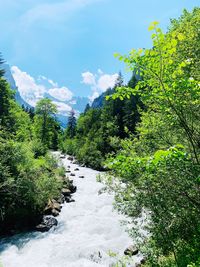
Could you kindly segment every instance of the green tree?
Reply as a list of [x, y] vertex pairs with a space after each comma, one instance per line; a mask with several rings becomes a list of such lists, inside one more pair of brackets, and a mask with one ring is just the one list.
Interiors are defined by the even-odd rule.
[[52, 138], [52, 134], [55, 124], [55, 120], [53, 117], [56, 113], [57, 112], [56, 105], [52, 103], [52, 102], [50, 99], [46, 98], [44, 98], [37, 103], [35, 110], [36, 114], [35, 119], [35, 123], [36, 133], [39, 139], [41, 139], [42, 143], [48, 146], [49, 148], [51, 145]]
[[[138, 82], [135, 89], [119, 87], [116, 95], [122, 99], [124, 96], [129, 98], [131, 94], [139, 94], [148, 110], [153, 110], [160, 113], [163, 117], [167, 118], [169, 124], [176, 127], [180, 133], [182, 143], [186, 145], [188, 149], [192, 154], [195, 161], [199, 164], [199, 135], [200, 131], [198, 122], [200, 118], [199, 116], [200, 98], [199, 75], [192, 76], [194, 71], [193, 64], [195, 62], [194, 56], [198, 58], [199, 51], [196, 49], [197, 55], [187, 53], [194, 45], [199, 46], [195, 40], [199, 40], [200, 34], [198, 30], [200, 23], [200, 9], [195, 9], [192, 16], [186, 16], [185, 21], [185, 28], [182, 21], [179, 28], [177, 25], [165, 35], [162, 33], [161, 29], [157, 27], [158, 22], [154, 22], [149, 29], [155, 31], [152, 35], [153, 43], [153, 49], [146, 49], [132, 50], [128, 56], [123, 57], [119, 56], [121, 60], [124, 60], [131, 70], [139, 70], [143, 80]], [[188, 23], [188, 17], [190, 17], [190, 23]], [[197, 74], [199, 70], [195, 70]], [[195, 36], [194, 40], [192, 36]]]
[[2, 56], [0, 52], [0, 78], [2, 78], [5, 72], [3, 68], [1, 68], [1, 67], [4, 62], [4, 59], [3, 61]]
[[75, 136], [76, 132], [76, 122], [75, 111], [72, 109], [70, 112], [68, 119], [68, 122], [66, 130], [66, 136], [70, 137], [68, 138], [73, 138]]
[[[142, 113], [141, 121], [136, 128], [137, 139], [136, 136], [121, 142], [122, 149], [118, 152], [117, 156], [112, 156], [108, 162], [108, 167], [113, 170], [112, 175], [105, 180], [116, 193], [116, 206], [122, 212], [133, 218], [133, 227], [131, 232], [135, 240], [141, 241], [135, 220], [144, 214], [148, 217], [146, 228], [150, 235], [144, 239], [144, 244], [140, 244], [147, 257], [147, 262], [145, 266], [174, 266], [185, 267], [191, 262], [196, 262], [198, 267], [200, 238], [199, 225], [200, 214], [199, 173], [200, 168], [199, 161], [199, 137], [200, 130], [199, 126], [200, 90], [199, 70], [200, 9], [196, 8], [191, 13], [184, 11], [183, 15], [177, 20], [173, 20], [168, 32], [164, 35], [156, 22], [151, 24], [149, 30], [154, 31], [152, 35], [153, 43], [153, 49], [146, 49], [132, 50], [128, 56], [119, 56], [127, 65], [130, 69], [141, 77], [134, 88], [121, 86], [117, 88], [113, 98], [130, 99], [132, 95], [139, 95], [145, 107]], [[113, 176], [118, 177], [117, 182], [112, 183]]]

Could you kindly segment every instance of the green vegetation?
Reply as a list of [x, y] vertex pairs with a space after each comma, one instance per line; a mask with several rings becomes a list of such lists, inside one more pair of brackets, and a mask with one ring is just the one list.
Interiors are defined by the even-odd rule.
[[32, 226], [37, 222], [44, 209], [49, 199], [57, 196], [62, 186], [60, 177], [63, 176], [63, 170], [58, 167], [56, 162], [51, 155], [47, 153], [47, 149], [54, 148], [56, 142], [55, 133], [55, 127], [57, 127], [57, 123], [54, 118], [50, 116], [55, 109], [49, 100], [42, 100], [38, 104], [35, 117], [24, 111], [14, 100], [14, 94], [3, 77], [3, 70], [0, 70], [0, 200], [0, 234], [4, 234], [12, 229], [17, 230]]
[[[200, 8], [196, 8], [190, 13], [185, 10], [180, 18], [172, 21], [166, 34], [161, 31], [157, 22], [152, 23], [149, 28], [152, 32], [153, 49], [146, 49], [132, 50], [127, 56], [116, 55], [134, 74], [132, 79], [126, 87], [122, 82], [118, 83], [114, 89], [107, 92], [107, 101], [104, 101], [103, 106], [98, 108], [89, 108], [78, 118], [75, 137], [66, 139], [63, 147], [67, 152], [75, 155], [80, 162], [99, 169], [105, 166], [111, 171], [103, 180], [110, 189], [115, 191], [115, 206], [120, 212], [129, 216], [133, 222], [130, 233], [147, 259], [144, 266], [172, 267], [199, 266], [200, 262], [200, 127], [200, 30]], [[148, 223], [142, 225], [136, 222], [137, 217], [148, 217]], [[145, 238], [143, 234], [142, 227], [149, 233]]]
[[[130, 132], [134, 133], [136, 125], [140, 120], [140, 113], [139, 111], [143, 106], [139, 96], [132, 96], [124, 101], [117, 98], [115, 99], [110, 98], [107, 102], [105, 99], [105, 95], [111, 95], [114, 93], [114, 89], [109, 89], [103, 96], [103, 106], [101, 107], [94, 108], [87, 106], [84, 113], [80, 115], [77, 121], [74, 125], [73, 135], [68, 133], [71, 132], [69, 123], [64, 134], [63, 141], [61, 144], [61, 149], [68, 154], [75, 155], [79, 162], [96, 169], [102, 170], [104, 166], [103, 163], [107, 154], [112, 152], [116, 152], [119, 148], [119, 140], [128, 136]], [[130, 86], [134, 86], [137, 82], [134, 74], [129, 83]], [[121, 75], [119, 75], [115, 88], [123, 83]]]

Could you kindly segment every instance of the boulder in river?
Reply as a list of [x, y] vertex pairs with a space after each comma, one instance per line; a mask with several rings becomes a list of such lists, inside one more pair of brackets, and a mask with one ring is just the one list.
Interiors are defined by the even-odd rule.
[[62, 207], [60, 204], [61, 203], [57, 203], [59, 202], [54, 199], [52, 200], [53, 204], [53, 209], [54, 209], [60, 212]]
[[72, 172], [69, 170], [64, 171], [67, 173], [68, 173]]
[[35, 229], [38, 231], [43, 232], [49, 231], [53, 226], [57, 226], [58, 222], [55, 218], [48, 216], [44, 216], [41, 223], [38, 225], [37, 225]]
[[128, 247], [124, 252], [125, 255], [132, 256], [137, 255], [139, 251], [135, 246], [132, 245]]
[[82, 175], [80, 175], [79, 178], [84, 178], [84, 176]]
[[79, 168], [75, 168], [74, 171], [79, 171]]
[[54, 208], [52, 211], [52, 215], [55, 217], [57, 217], [59, 215], [59, 211]]
[[66, 188], [63, 188], [62, 191], [63, 196], [64, 194], [64, 198], [66, 196], [70, 196], [71, 194], [71, 193], [70, 189]]
[[71, 156], [70, 155], [67, 159], [71, 161], [73, 161], [73, 157]]
[[63, 194], [61, 194], [60, 197], [59, 196], [56, 200], [59, 204], [63, 204], [65, 200], [65, 198]]
[[49, 215], [57, 216], [61, 210], [61, 206], [60, 202], [59, 204], [57, 200], [53, 199], [51, 200], [49, 200], [47, 205], [44, 210], [44, 214]]
[[69, 185], [69, 191], [70, 189], [71, 193], [75, 193], [77, 189], [77, 187], [72, 184]]
[[65, 159], [65, 155], [60, 155], [60, 159]]
[[65, 200], [67, 203], [75, 202], [75, 200], [68, 196], [67, 197], [66, 195]]
[[75, 174], [73, 173], [71, 173], [70, 176], [75, 176]]

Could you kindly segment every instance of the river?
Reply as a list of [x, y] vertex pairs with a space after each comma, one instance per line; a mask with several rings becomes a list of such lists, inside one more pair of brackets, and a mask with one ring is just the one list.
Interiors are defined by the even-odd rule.
[[[63, 204], [62, 210], [60, 214], [57, 218], [58, 222], [58, 226], [45, 233], [34, 232], [16, 235], [8, 239], [1, 240], [0, 247], [0, 266], [7, 267], [97, 267], [107, 267], [112, 266], [115, 261], [108, 253], [110, 251], [123, 255], [123, 251], [133, 242], [126, 232], [124, 227], [120, 223], [123, 217], [113, 210], [113, 196], [107, 193], [99, 194], [99, 190], [104, 186], [96, 181], [96, 176], [98, 172], [89, 168], [79, 166], [72, 163], [66, 157], [61, 161], [65, 167], [69, 166], [75, 176], [73, 177], [74, 183], [77, 187], [77, 191], [73, 196], [75, 202]], [[78, 172], [73, 170], [79, 168]], [[84, 178], [79, 178], [82, 174]]]

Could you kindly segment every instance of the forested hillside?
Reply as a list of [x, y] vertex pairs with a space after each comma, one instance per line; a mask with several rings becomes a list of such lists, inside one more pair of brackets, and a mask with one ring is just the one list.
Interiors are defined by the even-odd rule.
[[31, 227], [39, 221], [45, 207], [50, 199], [59, 195], [62, 184], [61, 178], [64, 174], [62, 169], [57, 167], [57, 163], [48, 152], [49, 149], [56, 149], [58, 142], [59, 126], [52, 115], [56, 112], [56, 108], [49, 99], [44, 99], [39, 102], [36, 108], [36, 115], [32, 112], [26, 112], [14, 101], [14, 93], [10, 88], [3, 76], [4, 72], [2, 68], [3, 61], [1, 58], [0, 63], [0, 201], [0, 234], [4, 234], [8, 233], [12, 230], [17, 230]]
[[[70, 119], [73, 115], [69, 117], [69, 124], [64, 134], [62, 143], [61, 144], [61, 149], [68, 154], [75, 155], [79, 162], [96, 169], [104, 169], [104, 161], [108, 153], [114, 153], [118, 151], [120, 147], [120, 141], [130, 135], [136, 133], [136, 126], [140, 119], [140, 112], [144, 109], [144, 105], [140, 99], [139, 95], [131, 95], [130, 98], [123, 100], [119, 98], [110, 98], [106, 101], [106, 97], [111, 96], [114, 94], [116, 88], [123, 85], [123, 79], [120, 73], [114, 89], [109, 89], [98, 98], [94, 100], [93, 104], [91, 106], [87, 105], [84, 113], [80, 115], [77, 121], [70, 123]], [[134, 73], [127, 86], [133, 89], [136, 85], [138, 81]], [[73, 134], [69, 133], [70, 128], [74, 128]]]
[[152, 33], [152, 40], [153, 44], [151, 49], [134, 49], [127, 55], [115, 55], [134, 73], [140, 74], [141, 79], [135, 79], [134, 74], [128, 85], [124, 85], [120, 76], [115, 87], [107, 92], [106, 100], [104, 99], [100, 106], [87, 107], [86, 111], [76, 121], [71, 114], [71, 123], [65, 131], [61, 145], [63, 151], [76, 156], [80, 162], [97, 169], [109, 169], [111, 173], [102, 179], [109, 188], [115, 191], [116, 199], [115, 205], [119, 212], [129, 216], [135, 222], [136, 218], [147, 216], [149, 222], [145, 228], [149, 234], [147, 238], [139, 238], [141, 224], [134, 224], [130, 230], [134, 240], [138, 240], [138, 245], [146, 257], [146, 262], [144, 266], [200, 266], [200, 128], [200, 8], [195, 8], [191, 13], [185, 10], [179, 19], [171, 20], [167, 33], [163, 33], [156, 22], [152, 23], [149, 28]]

